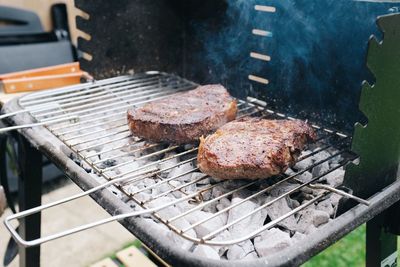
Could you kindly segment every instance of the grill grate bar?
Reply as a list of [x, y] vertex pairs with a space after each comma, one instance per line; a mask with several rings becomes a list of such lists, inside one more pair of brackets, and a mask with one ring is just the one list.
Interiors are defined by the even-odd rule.
[[[155, 184], [147, 186], [142, 189], [138, 190], [135, 191], [130, 193], [132, 196], [141, 192], [151, 189], [156, 188], [156, 187], [166, 183], [174, 180], [183, 176], [191, 173], [200, 169], [196, 168], [198, 167], [194, 168], [181, 174], [177, 175], [167, 179], [162, 180], [159, 182]], [[174, 167], [176, 167], [175, 165]]]
[[[200, 169], [196, 167], [180, 175], [169, 178], [170, 179], [163, 180], [157, 183], [139, 190], [129, 193], [132, 195], [139, 193], [143, 191], [151, 189], [156, 187], [167, 182], [169, 182], [187, 174], [195, 171]], [[301, 171], [292, 176], [288, 177], [285, 179], [281, 181], [276, 183], [274, 187], [275, 187], [286, 181], [293, 179], [297, 176], [302, 174], [305, 172], [310, 170], [316, 166], [328, 160], [330, 158], [323, 160], [312, 165], [304, 170]], [[299, 158], [298, 161], [299, 162], [308, 158], [314, 155], [331, 147], [334, 147], [331, 145], [326, 145], [325, 147], [318, 149], [311, 153]], [[173, 168], [178, 167], [178, 163], [177, 165], [173, 166]], [[339, 141], [345, 142], [345, 139]], [[193, 158], [190, 160], [194, 160], [197, 158]], [[340, 144], [338, 142], [336, 145]], [[204, 176], [203, 179], [205, 178]]]
[[74, 103], [83, 103], [79, 100], [88, 100], [88, 93], [91, 99], [98, 99], [98, 98], [108, 94], [111, 92], [137, 88], [141, 86], [152, 85], [157, 85], [158, 79], [157, 77], [149, 79], [146, 79], [141, 82], [133, 82], [129, 80], [123, 82], [102, 87], [98, 86], [91, 89], [87, 89], [82, 91], [74, 92], [76, 93], [65, 94], [55, 97], [51, 97], [29, 102], [30, 105], [35, 104], [35, 105], [48, 102], [49, 101], [56, 101], [57, 104], [68, 103], [74, 101]]
[[[81, 119], [87, 117], [93, 117], [93, 115], [104, 114], [104, 108], [111, 108], [106, 110], [108, 112], [118, 110], [125, 109], [129, 108], [135, 105], [139, 105], [150, 102], [156, 100], [164, 98], [177, 92], [184, 91], [188, 90], [192, 88], [192, 86], [187, 86], [189, 87], [181, 88], [178, 90], [170, 90], [166, 92], [159, 93], [136, 98], [136, 100], [139, 99], [151, 98], [152, 99], [137, 102], [133, 102], [130, 104], [126, 104], [127, 102], [135, 100], [135, 98], [131, 99], [127, 99], [126, 101], [119, 101], [98, 107], [86, 109], [82, 111], [70, 112], [69, 114], [77, 116]], [[60, 115], [49, 118], [40, 119], [37, 117], [35, 118], [43, 122], [50, 120], [54, 120], [56, 118], [64, 116]], [[95, 111], [101, 109], [101, 110], [94, 113], [85, 114], [85, 113]], [[157, 95], [159, 97], [153, 97]], [[117, 105], [119, 107], [113, 107]]]
[[[81, 127], [59, 133], [58, 134], [57, 136], [59, 136], [72, 133], [74, 132], [78, 132], [84, 130], [90, 129], [91, 128], [95, 128], [100, 126], [109, 124], [111, 122], [109, 121], [102, 121], [104, 122], [89, 125], [84, 127]], [[117, 119], [120, 120], [126, 120], [126, 111], [124, 111], [115, 114], [101, 117], [95, 120], [100, 120], [111, 117], [111, 118], [118, 115], [119, 116], [121, 116], [122, 117]], [[240, 106], [245, 105], [243, 104], [245, 103], [241, 102], [237, 105], [240, 109]], [[52, 130], [58, 130], [61, 128], [55, 128], [57, 129], [52, 128]], [[85, 122], [80, 122], [80, 124], [83, 124]], [[240, 112], [243, 112], [244, 108], [243, 110], [240, 110]], [[112, 120], [115, 122], [116, 119]], [[250, 108], [254, 108], [256, 107], [252, 107]], [[71, 124], [70, 128], [72, 126]], [[96, 132], [91, 132], [94, 133]]]
[[[93, 124], [87, 125], [89, 121], [83, 121], [81, 116], [79, 121], [73, 124], [54, 127], [48, 128], [58, 136], [78, 131], [82, 128], [83, 130], [87, 127], [89, 128], [94, 127]], [[114, 113], [110, 115], [99, 116], [95, 118], [97, 119], [92, 120], [92, 122], [99, 120], [105, 119], [109, 119], [124, 114], [126, 114], [126, 110], [125, 112]], [[60, 131], [59, 130], [67, 129], [72, 127], [76, 127], [70, 130]], [[98, 123], [99, 125], [100, 126], [106, 123], [105, 121]], [[83, 124], [87, 126], [77, 127], [78, 126], [82, 125]]]
[[[145, 168], [153, 166], [159, 164], [168, 160], [176, 158], [180, 156], [186, 155], [193, 152], [197, 150], [197, 148], [192, 149], [188, 150], [185, 151], [170, 157], [144, 165], [134, 170], [126, 171], [112, 177], [112, 179], [117, 179], [121, 177], [123, 177], [129, 174], [134, 173], [138, 170], [145, 169]], [[105, 171], [101, 170], [100, 169], [100, 173], [105, 173]], [[136, 176], [135, 174], [132, 178]], [[110, 177], [109, 179], [111, 179]]]
[[[161, 96], [167, 93], [176, 93], [174, 92], [185, 90], [186, 88], [178, 90], [174, 90], [166, 87], [164, 89], [161, 93], [159, 89], [154, 90], [156, 93], [144, 95], [139, 97], [136, 96], [144, 93], [142, 92], [129, 94], [127, 98], [121, 101], [116, 101], [115, 102], [116, 98], [99, 101], [95, 101], [84, 105], [68, 107], [68, 105], [59, 105], [64, 109], [60, 110], [55, 110], [46, 113], [36, 112], [37, 113], [35, 116], [40, 118], [47, 117], [47, 116], [61, 113], [68, 112], [75, 115], [82, 111], [82, 109], [86, 112], [112, 106], [116, 104], [121, 104], [128, 103], [133, 100], [144, 99], [155, 96]], [[93, 107], [93, 109], [84, 109], [88, 107]], [[73, 112], [78, 110], [78, 113]], [[105, 104], [109, 102], [111, 104]], [[99, 104], [103, 104], [100, 107]], [[92, 100], [92, 98], [89, 99]]]
[[[98, 130], [81, 134], [79, 135], [69, 136], [68, 138], [64, 138], [64, 142], [65, 140], [66, 142], [71, 140], [88, 136], [98, 133], [105, 132], [103, 131], [113, 130], [122, 127], [126, 128], [126, 122], [124, 122], [124, 123], [113, 126], [114, 127], [105, 128]], [[102, 136], [98, 137], [101, 138], [101, 137]]]
[[173, 151], [174, 150], [180, 146], [173, 146], [165, 149], [159, 150], [155, 152], [145, 155], [140, 157], [134, 158], [132, 160], [116, 165], [113, 166], [105, 169], [102, 169], [102, 172], [108, 172], [115, 169], [129, 164], [134, 162], [158, 155], [164, 154], [164, 153]]
[[[110, 140], [97, 143], [75, 150], [78, 152], [80, 152], [94, 148], [104, 145], [112, 143], [126, 139], [127, 139], [133, 135], [130, 133], [129, 133], [125, 135], [121, 137], [120, 137]], [[70, 148], [74, 147], [70, 145], [69, 145]]]
[[[244, 241], [275, 225], [329, 194], [346, 194], [341, 191], [327, 187], [321, 188], [321, 193], [292, 211], [249, 234], [245, 234], [239, 238], [232, 240], [211, 240], [218, 234], [263, 209], [305, 187], [319, 186], [312, 184], [324, 176], [346, 165], [350, 160], [348, 155], [354, 156], [347, 149], [350, 136], [312, 124], [318, 133], [317, 147], [310, 152], [298, 158], [297, 162], [307, 159], [323, 151], [334, 149], [339, 151], [289, 175], [284, 174], [267, 180], [241, 181], [215, 180], [205, 174], [201, 174], [196, 166], [196, 146], [165, 146], [164, 144], [148, 143], [130, 133], [126, 121], [126, 109], [169, 96], [174, 93], [188, 90], [197, 85], [192, 82], [163, 73], [151, 75], [146, 74], [108, 80], [60, 90], [55, 90], [48, 94], [43, 94], [22, 98], [19, 104], [34, 111], [37, 104], [50, 100], [55, 101], [54, 106], [42, 107], [31, 113], [35, 119], [44, 124], [49, 121], [67, 116], [77, 116], [80, 121], [55, 123], [46, 127], [75, 153], [79, 159], [88, 164], [97, 175], [107, 181], [95, 189], [81, 195], [86, 195], [112, 185], [137, 204], [143, 210], [111, 217], [108, 221], [144, 214], [151, 214], [170, 229], [183, 237], [196, 243], [212, 245], [228, 245]], [[189, 231], [223, 214], [244, 203], [255, 199], [288, 181], [299, 183], [288, 192], [283, 193], [252, 211], [247, 212], [241, 217], [203, 235], [194, 237], [189, 235]], [[233, 194], [253, 188], [249, 196], [214, 213], [206, 218], [202, 218], [184, 228], [177, 227], [174, 222], [189, 215], [193, 212], [208, 207]], [[248, 98], [247, 101], [238, 100], [239, 112], [237, 117], [253, 116], [294, 119], [281, 113], [270, 110], [265, 102], [254, 98]], [[302, 183], [297, 177], [336, 157], [340, 157], [341, 163], [306, 183]], [[193, 207], [167, 218], [159, 211], [183, 202], [195, 203]], [[179, 192], [179, 197], [175, 197], [173, 201], [155, 207], [151, 207], [156, 201]], [[221, 186], [230, 186], [221, 194], [207, 199], [204, 195]], [[154, 193], [147, 199], [140, 198], [140, 194], [149, 191]], [[145, 183], [147, 178], [153, 179], [154, 182], [138, 187], [139, 183]], [[157, 190], [164, 185], [169, 185], [165, 191]], [[172, 172], [183, 166], [183, 171]], [[190, 179], [180, 179], [189, 175]]]
[[[300, 175], [318, 165], [329, 160], [331, 157], [328, 158], [323, 160], [317, 163], [312, 165], [312, 166], [305, 169], [278, 182], [271, 186], [269, 190], [270, 190], [276, 187], [284, 182], [288, 181]], [[213, 203], [219, 199], [216, 198], [209, 201], [203, 203], [197, 207], [194, 208], [174, 217], [169, 219], [168, 222], [170, 223], [187, 215], [199, 209], [201, 209]], [[226, 197], [238, 191], [230, 191], [222, 196]], [[260, 195], [259, 191], [251, 196], [252, 199], [256, 196]], [[249, 184], [252, 185], [258, 182], [260, 182], [263, 180], [257, 180], [254, 182]], [[340, 155], [342, 153], [338, 153], [334, 156]], [[288, 196], [288, 194], [284, 194], [283, 197]], [[243, 189], [245, 188], [241, 188], [241, 190]]]
[[117, 146], [104, 150], [103, 150], [99, 152], [94, 153], [87, 157], [89, 157], [89, 158], [97, 156], [97, 157], [102, 155], [100, 154], [105, 154], [116, 150], [124, 148], [128, 148], [132, 146], [139, 144], [137, 143], [144, 141], [141, 139], [139, 139], [133, 143], [124, 144]]
[[73, 147], [84, 144], [95, 141], [109, 137], [124, 133], [128, 133], [128, 136], [131, 136], [131, 134], [129, 130], [125, 124], [123, 130], [119, 130], [115, 132], [107, 133], [109, 134], [102, 135], [88, 139], [75, 143], [74, 143], [69, 146]]
[[176, 192], [176, 191], [191, 185], [196, 183], [208, 177], [206, 176], [208, 175], [204, 175], [204, 176], [198, 178], [194, 180], [187, 183], [181, 185], [172, 189], [166, 191], [151, 198], [147, 200], [142, 202], [142, 204], [145, 204], [161, 197], [168, 195], [169, 193]]
[[[145, 146], [135, 149], [131, 151], [128, 151], [124, 153], [120, 154], [105, 158], [101, 159], [100, 159], [92, 164], [97, 165], [100, 163], [104, 163], [103, 162], [107, 161], [123, 156], [128, 155], [134, 153], [140, 152], [149, 149], [154, 148], [161, 145], [161, 144], [156, 143], [151, 145]], [[93, 156], [92, 154], [91, 158]], [[104, 152], [99, 152], [102, 153]]]
[[22, 105], [36, 105], [37, 103], [35, 99], [39, 99], [41, 100], [45, 97], [50, 98], [55, 95], [61, 95], [69, 93], [79, 92], [79, 90], [90, 90], [90, 88], [105, 86], [115, 83], [121, 82], [125, 80], [134, 80], [136, 77], [128, 76], [119, 76], [121, 77], [112, 78], [94, 82], [81, 84], [70, 86], [60, 89], [48, 91], [38, 92], [33, 93], [35, 94], [29, 94], [22, 97], [19, 101]]
[[[78, 132], [89, 129], [101, 126], [107, 124], [108, 124], [111, 122], [120, 121], [118, 120], [123, 120], [126, 118], [124, 117], [120, 117], [122, 118], [115, 119], [108, 121], [100, 122], [102, 123], [97, 123], [90, 125], [82, 127], [79, 127], [71, 130], [59, 132], [57, 136], [61, 136], [74, 133], [74, 132]], [[113, 116], [109, 116], [106, 118], [110, 118], [114, 117], [115, 115]], [[124, 114], [126, 113], [122, 113], [120, 115]], [[53, 128], [52, 129], [53, 131]]]
[[[292, 189], [287, 192], [268, 202], [262, 205], [256, 209], [250, 212], [218, 229], [201, 238], [203, 239], [201, 240], [206, 240], [210, 239], [219, 233], [235, 224], [265, 208], [271, 205], [279, 200], [284, 198], [294, 193], [312, 183], [317, 181], [324, 176], [345, 165], [346, 164], [343, 164], [329, 170], [323, 174], [317, 177], [306, 183], [303, 183], [297, 187]], [[338, 153], [334, 156], [337, 156], [341, 154], [341, 153]], [[292, 180], [295, 177], [291, 177]], [[331, 158], [334, 157], [333, 155]], [[272, 187], [267, 187], [270, 188]]]
[[[78, 109], [78, 110], [86, 106], [92, 106], [98, 104], [111, 102], [114, 100], [110, 99], [110, 93], [115, 97], [120, 97], [125, 95], [129, 97], [134, 96], [142, 95], [146, 93], [153, 92], [159, 92], [159, 88], [154, 87], [158, 85], [156, 82], [153, 86], [142, 87], [138, 86], [133, 90], [122, 90], [125, 89], [130, 89], [135, 87], [129, 86], [116, 88], [119, 90], [109, 90], [101, 92], [102, 93], [100, 96], [92, 97], [88, 98], [86, 95], [81, 97], [81, 100], [72, 98], [64, 101], [60, 101], [56, 102], [63, 110], [61, 111], [70, 111]], [[48, 111], [53, 108], [48, 108], [46, 109], [36, 110], [32, 112], [38, 116], [44, 117], [56, 113], [55, 111]], [[92, 102], [98, 100], [102, 100], [94, 103]], [[90, 104], [84, 104], [89, 103]]]
[[244, 241], [256, 236], [262, 232], [266, 230], [270, 229], [278, 224], [278, 223], [295, 214], [325, 197], [326, 193], [322, 193], [314, 198], [296, 208], [282, 216], [268, 223], [256, 230], [251, 233], [239, 238], [232, 240], [227, 241], [205, 240], [201, 239], [197, 240], [192, 240], [198, 243], [202, 243], [214, 246], [224, 246], [236, 244]]

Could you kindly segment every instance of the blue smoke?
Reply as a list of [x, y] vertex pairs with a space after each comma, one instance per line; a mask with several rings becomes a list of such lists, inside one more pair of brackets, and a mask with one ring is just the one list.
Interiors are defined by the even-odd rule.
[[[191, 24], [204, 49], [199, 54], [199, 60], [204, 61], [208, 69], [209, 76], [204, 82], [222, 82], [238, 97], [250, 95], [267, 99], [271, 107], [292, 114], [299, 114], [306, 118], [320, 119], [319, 116], [328, 121], [334, 121], [336, 125], [351, 127], [355, 121], [363, 121], [362, 114], [357, 110], [362, 80], [368, 80], [373, 83], [374, 79], [365, 64], [368, 39], [373, 34], [382, 39], [381, 34], [376, 25], [377, 16], [399, 11], [400, 4], [343, 0], [229, 0], [220, 26], [215, 30], [214, 20], [196, 21]], [[257, 75], [268, 79], [270, 83], [264, 86], [247, 80], [249, 74]], [[249, 57], [250, 52], [255, 52], [271, 55], [271, 62], [260, 61]], [[256, 4], [276, 7], [276, 13], [259, 12], [253, 9]], [[251, 34], [252, 29], [259, 29], [272, 32], [272, 36], [264, 37]]]

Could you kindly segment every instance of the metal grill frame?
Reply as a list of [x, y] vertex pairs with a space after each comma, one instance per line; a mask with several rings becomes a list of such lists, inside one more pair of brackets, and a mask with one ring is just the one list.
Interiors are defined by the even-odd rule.
[[[64, 149], [56, 149], [62, 146], [66, 149], [65, 145], [42, 127], [38, 127], [24, 130], [22, 132], [28, 139], [33, 141], [41, 151], [55, 161], [57, 165], [62, 167], [75, 183], [85, 190], [98, 185], [84, 170], [69, 159], [65, 154], [61, 152]], [[179, 253], [171, 253], [174, 255], [169, 255], [168, 251], [177, 249], [166, 246], [159, 246], [156, 241], [161, 237], [155, 237], [145, 231], [145, 226], [140, 218], [129, 218], [121, 222], [140, 239], [157, 253], [161, 248], [160, 255], [168, 255], [168, 258], [180, 258], [179, 263], [183, 259], [190, 262], [195, 263], [197, 258], [192, 255], [187, 255], [182, 251]], [[91, 196], [111, 214], [115, 214], [118, 209], [125, 213], [132, 210], [121, 201], [118, 201], [108, 190], [103, 190], [94, 194]], [[22, 116], [18, 115], [11, 119], [18, 125], [27, 122], [32, 123], [30, 116]], [[357, 206], [354, 210], [360, 213], [360, 220], [363, 220], [371, 216], [373, 213], [364, 214], [363, 211], [368, 208]], [[16, 100], [6, 106], [6, 110], [12, 111], [21, 110]], [[328, 223], [329, 224], [324, 226], [306, 238], [314, 240], [317, 232], [319, 237], [324, 236], [320, 231], [333, 223]], [[334, 220], [336, 224], [338, 220], [346, 223], [355, 226], [354, 222], [349, 223], [347, 213]], [[341, 235], [331, 236], [329, 240], [337, 240]], [[392, 202], [399, 198], [399, 194], [393, 194]], [[208, 261], [216, 263], [215, 261], [201, 259], [199, 262], [203, 264]], [[255, 264], [260, 263], [260, 260], [264, 261], [266, 258], [253, 261]], [[316, 252], [315, 245], [308, 250]], [[278, 259], [280, 254], [272, 256], [271, 260], [275, 258]], [[389, 187], [399, 187], [398, 182]], [[377, 210], [382, 209], [384, 205], [374, 208]], [[391, 198], [387, 198], [385, 203], [390, 203]], [[285, 262], [289, 263], [287, 257], [290, 253], [285, 256]], [[301, 262], [302, 260], [296, 259], [292, 259], [296, 262]], [[382, 200], [382, 197], [377, 196], [377, 200]], [[232, 260], [225, 263], [232, 265]], [[310, 255], [302, 258], [307, 260]], [[220, 264], [225, 264], [224, 262], [216, 261]], [[321, 244], [322, 248], [327, 244]], [[50, 143], [45, 140], [52, 140]], [[283, 114], [278, 114], [278, 116], [283, 116]], [[130, 222], [134, 222], [133, 226]]]
[[[144, 210], [140, 213], [155, 211], [151, 213], [158, 221], [163, 223], [177, 234], [195, 243], [226, 246], [235, 244], [250, 239], [263, 231], [276, 225], [281, 221], [290, 216], [297, 213], [325, 197], [327, 192], [338, 193], [358, 200], [362, 203], [369, 203], [329, 186], [320, 187], [322, 192], [302, 205], [248, 234], [228, 241], [224, 240], [213, 240], [218, 234], [243, 220], [248, 218], [276, 202], [297, 192], [305, 187], [310, 187], [322, 177], [346, 165], [349, 161], [327, 171], [307, 183], [300, 182], [296, 177], [331, 159], [341, 156], [345, 153], [345, 149], [330, 156], [292, 175], [280, 175], [281, 180], [273, 184], [261, 185], [265, 180], [248, 181], [244, 185], [234, 180], [234, 187], [220, 196], [203, 201], [193, 208], [169, 218], [160, 215], [159, 211], [193, 199], [203, 199], [204, 194], [211, 191], [219, 185], [231, 182], [224, 180], [211, 184], [206, 184], [203, 189], [187, 193], [183, 189], [209, 177], [205, 175], [177, 187], [172, 185], [172, 181], [199, 170], [193, 166], [191, 170], [167, 179], [163, 179], [158, 175], [166, 171], [170, 171], [186, 163], [194, 164], [197, 156], [192, 154], [196, 153], [197, 147], [190, 148], [169, 157], [144, 163], [121, 173], [115, 173], [114, 170], [152, 157], [170, 152], [175, 152], [181, 146], [171, 145], [163, 149], [161, 144], [142, 145], [132, 151], [122, 152], [121, 148], [128, 148], [141, 143], [142, 139], [132, 136], [127, 126], [125, 111], [128, 107], [142, 104], [180, 91], [184, 91], [198, 85], [176, 76], [162, 73], [153, 73], [149, 74], [140, 74], [135, 77], [127, 77], [118, 82], [108, 83], [99, 86], [95, 83], [86, 87], [69, 90], [59, 90], [38, 94], [31, 94], [22, 98], [20, 102], [39, 123], [52, 123], [44, 126], [67, 145], [80, 160], [85, 162], [90, 166], [92, 171], [108, 181], [103, 186], [115, 186]], [[190, 236], [187, 232], [204, 223], [248, 201], [255, 200], [260, 196], [287, 181], [299, 182], [298, 186], [269, 201], [256, 209], [225, 225], [199, 238]], [[260, 184], [260, 189], [253, 189], [254, 193], [237, 203], [231, 205], [205, 219], [198, 220], [189, 227], [183, 228], [176, 227], [173, 223], [188, 215], [235, 193]], [[264, 116], [291, 119], [295, 119], [268, 109], [265, 115], [263, 109], [251, 102], [261, 102], [256, 99], [249, 99], [251, 103], [238, 100], [239, 117], [257, 114]], [[315, 130], [327, 134], [318, 139], [320, 147], [309, 154], [298, 159], [299, 162], [334, 146], [323, 141], [334, 137], [339, 137], [339, 146], [348, 136], [314, 125]], [[106, 167], [101, 166], [105, 162], [128, 155], [136, 151], [143, 153], [154, 146], [156, 149], [138, 157], [134, 157], [125, 162]], [[163, 185], [173, 188], [142, 201], [134, 195]], [[150, 207], [146, 205], [171, 193], [182, 193], [182, 197], [167, 203]], [[130, 192], [125, 189], [126, 184], [138, 183], [146, 178], [154, 179], [155, 184]], [[162, 163], [188, 155], [192, 156], [167, 168], [155, 167]], [[104, 144], [113, 145], [116, 141], [117, 145], [104, 151], [86, 154], [96, 148], [101, 148]], [[27, 242], [23, 242], [17, 237], [21, 243], [28, 246], [36, 244], [40, 244], [40, 240]], [[80, 121], [64, 121], [63, 117], [71, 117], [76, 115]], [[122, 153], [109, 157], [104, 155], [115, 150]], [[61, 233], [44, 238], [43, 242], [62, 235]], [[46, 102], [52, 101], [50, 107], [44, 106]], [[112, 125], [117, 121], [123, 120], [122, 124]], [[69, 197], [65, 202], [76, 198]], [[109, 108], [104, 114], [103, 108]], [[130, 214], [125, 216], [134, 216], [135, 212]], [[113, 140], [102, 140], [109, 137]], [[41, 209], [50, 206], [45, 204]], [[149, 166], [155, 169], [147, 170]], [[56, 202], [62, 204], [64, 200]], [[100, 159], [92, 161], [95, 157]], [[56, 126], [52, 125], [56, 120]], [[84, 130], [89, 132], [80, 133]]]

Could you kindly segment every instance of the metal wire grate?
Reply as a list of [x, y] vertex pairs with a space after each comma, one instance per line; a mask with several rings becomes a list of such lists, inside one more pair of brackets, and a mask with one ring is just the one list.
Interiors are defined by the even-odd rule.
[[[316, 202], [323, 200], [330, 193], [340, 194], [363, 201], [335, 188], [320, 185], [318, 194], [282, 216], [265, 224], [250, 232], [234, 238], [224, 238], [221, 233], [282, 199], [298, 192], [306, 187], [311, 187], [324, 176], [342, 167], [356, 158], [347, 150], [350, 139], [347, 135], [314, 125], [319, 137], [312, 152], [299, 158], [298, 163], [323, 151], [334, 150], [329, 156], [293, 173], [284, 174], [266, 180], [242, 181], [215, 180], [200, 172], [196, 165], [197, 147], [190, 145], [181, 146], [151, 143], [134, 136], [129, 131], [126, 120], [126, 109], [193, 88], [196, 84], [176, 76], [157, 72], [151, 72], [131, 76], [124, 76], [84, 85], [42, 93], [34, 93], [21, 98], [19, 102], [38, 122], [46, 124], [46, 128], [71, 149], [84, 168], [112, 182], [127, 200], [136, 203], [135, 209], [152, 209], [163, 206], [151, 215], [181, 236], [194, 242], [220, 246], [235, 244], [247, 240], [272, 227]], [[258, 207], [229, 222], [207, 231], [201, 236], [190, 234], [194, 229], [230, 212], [234, 208], [239, 207], [248, 201], [258, 201], [270, 192], [286, 182], [292, 182], [293, 188], [263, 203]], [[249, 97], [246, 101], [239, 100], [239, 116], [260, 116], [270, 118], [278, 118], [295, 119], [268, 109], [266, 103]], [[246, 191], [245, 197], [240, 201], [218, 209], [210, 217], [200, 218], [188, 225], [179, 223], [182, 218], [187, 218], [197, 211], [213, 206], [221, 200]], [[298, 179], [300, 175], [334, 158], [338, 158], [338, 164], [306, 182]], [[178, 213], [163, 211], [182, 204], [185, 210]], [[216, 188], [224, 188], [219, 195], [212, 194]], [[176, 198], [169, 203], [164, 202], [171, 194]], [[72, 116], [74, 120], [61, 120]], [[182, 167], [183, 171], [175, 171]]]

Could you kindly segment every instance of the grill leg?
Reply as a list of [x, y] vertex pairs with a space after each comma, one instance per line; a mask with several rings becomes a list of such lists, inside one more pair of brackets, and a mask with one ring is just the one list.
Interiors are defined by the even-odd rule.
[[395, 213], [390, 212], [394, 210], [389, 209], [376, 217], [367, 223], [366, 250], [366, 266], [369, 267], [397, 267], [397, 236], [390, 231], [393, 218]]
[[[20, 174], [18, 183], [19, 185], [19, 191], [18, 195], [19, 199], [19, 207], [21, 211], [37, 206], [41, 205], [42, 181], [42, 156], [40, 152], [31, 146], [29, 142], [23, 137], [20, 134], [18, 140], [19, 154], [18, 152]], [[41, 215], [42, 214], [38, 213], [20, 220], [19, 228], [19, 232], [26, 241], [40, 237]], [[33, 267], [40, 266], [40, 246], [25, 248], [21, 246], [19, 247], [20, 265], [22, 267], [27, 267], [25, 266]]]

